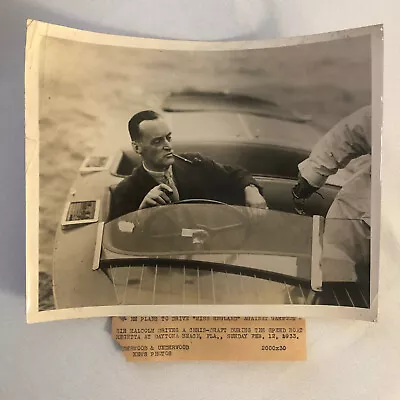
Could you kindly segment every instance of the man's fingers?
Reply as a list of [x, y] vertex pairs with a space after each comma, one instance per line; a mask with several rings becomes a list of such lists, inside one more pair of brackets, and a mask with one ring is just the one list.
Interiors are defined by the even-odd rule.
[[170, 193], [173, 193], [173, 191], [170, 186], [167, 185], [163, 183], [162, 182], [159, 186], [159, 188], [166, 191]]
[[169, 204], [171, 203], [171, 200], [167, 193], [173, 193], [172, 189], [167, 185], [165, 184], [160, 184], [152, 189], [146, 196], [143, 201], [143, 205], [146, 207], [150, 207]]
[[165, 202], [165, 204], [170, 204], [171, 202], [171, 200], [167, 194], [160, 190], [159, 198], [160, 196]]
[[293, 202], [295, 211], [300, 215], [304, 215], [306, 214], [304, 208], [305, 204], [305, 200], [303, 199], [299, 199], [293, 198]]
[[150, 198], [147, 198], [145, 201], [145, 205], [149, 207], [151, 207], [159, 205], [156, 201]]
[[169, 203], [170, 202], [168, 202], [163, 198], [161, 194], [160, 195], [154, 198], [154, 201], [159, 205], [165, 205]]
[[168, 196], [163, 193], [162, 195], [154, 197], [147, 197], [144, 201], [146, 207], [151, 207], [169, 204], [170, 203], [170, 199], [166, 200], [161, 196]]

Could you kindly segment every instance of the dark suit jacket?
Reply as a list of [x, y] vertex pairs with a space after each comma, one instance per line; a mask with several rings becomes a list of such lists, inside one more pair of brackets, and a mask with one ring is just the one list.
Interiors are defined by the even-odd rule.
[[[261, 189], [252, 176], [246, 171], [240, 168], [217, 163], [210, 159], [199, 154], [186, 153], [181, 155], [184, 159], [176, 158], [172, 168], [174, 177], [179, 194], [180, 200], [191, 199], [208, 199], [215, 200], [234, 205], [245, 205], [244, 188], [250, 184], [257, 186], [261, 193]], [[154, 178], [146, 172], [142, 165], [133, 170], [131, 175], [123, 180], [115, 187], [111, 191], [111, 199], [109, 220], [116, 218], [138, 209], [145, 195], [154, 187], [158, 185]]]

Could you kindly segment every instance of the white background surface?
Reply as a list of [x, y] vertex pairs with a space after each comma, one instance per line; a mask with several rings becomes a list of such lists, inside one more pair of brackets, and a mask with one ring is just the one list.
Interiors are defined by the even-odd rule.
[[[269, 1], [255, 0], [203, 0], [198, 2], [181, 0], [71, 0], [67, 1], [33, 0], [0, 0], [0, 212], [0, 399], [99, 399], [209, 399], [218, 397], [224, 399], [386, 399], [400, 399], [399, 365], [400, 361], [400, 329], [400, 211], [400, 111], [400, 3], [396, 0], [300, 0]], [[24, 137], [24, 50], [26, 17], [77, 28], [109, 33], [151, 37], [204, 40], [252, 39], [311, 34], [380, 23], [385, 24], [385, 65], [384, 98], [382, 243], [379, 322], [374, 323], [340, 320], [308, 320], [308, 361], [301, 363], [232, 363], [212, 362], [127, 364], [109, 336], [110, 321], [106, 319], [79, 320], [29, 325], [25, 324]]]

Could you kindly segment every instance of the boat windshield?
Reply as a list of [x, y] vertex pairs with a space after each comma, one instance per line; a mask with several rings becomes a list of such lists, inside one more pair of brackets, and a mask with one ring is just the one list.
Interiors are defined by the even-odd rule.
[[103, 246], [112, 251], [135, 255], [191, 253], [228, 252], [284, 254], [309, 255], [311, 251], [312, 218], [282, 212], [219, 204], [174, 204], [166, 206], [135, 211], [107, 223], [105, 227]]

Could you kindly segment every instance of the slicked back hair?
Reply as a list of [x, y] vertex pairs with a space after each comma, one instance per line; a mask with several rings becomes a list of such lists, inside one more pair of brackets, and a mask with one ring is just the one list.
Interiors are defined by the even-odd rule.
[[154, 111], [150, 110], [146, 110], [140, 112], [136, 114], [129, 120], [128, 127], [129, 132], [131, 139], [132, 142], [137, 142], [141, 140], [140, 123], [144, 121], [156, 120], [157, 119], [161, 117], [161, 115], [160, 115]]

